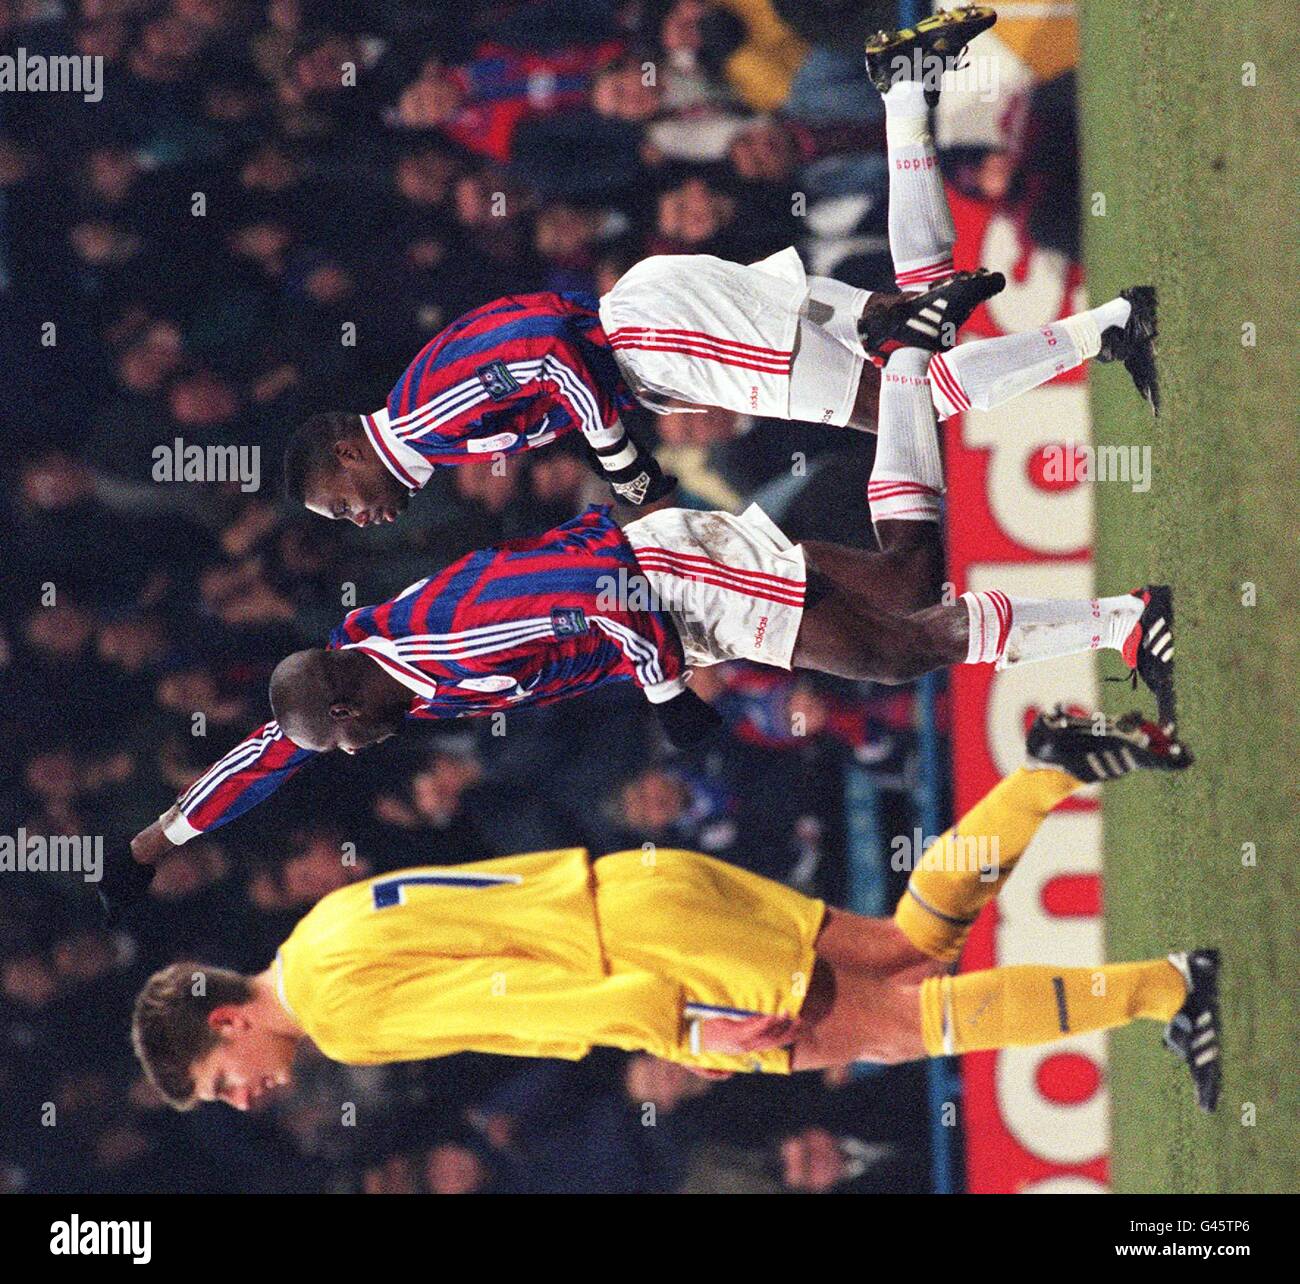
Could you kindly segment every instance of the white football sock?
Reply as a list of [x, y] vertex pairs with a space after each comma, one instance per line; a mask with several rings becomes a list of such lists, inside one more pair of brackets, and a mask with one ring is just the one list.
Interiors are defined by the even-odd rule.
[[883, 96], [886, 112], [886, 135], [890, 182], [888, 221], [889, 240], [898, 287], [907, 291], [921, 291], [953, 273], [952, 250], [956, 237], [930, 129], [922, 84], [906, 80], [895, 83]]
[[1129, 594], [1089, 600], [1020, 599], [995, 591], [963, 593], [970, 627], [966, 664], [994, 662], [999, 670], [1015, 665], [1107, 648], [1120, 651], [1145, 608], [1141, 599]]
[[1127, 323], [1132, 306], [1123, 298], [1117, 298], [1098, 307], [1065, 319], [1055, 324], [1067, 332], [1080, 350], [1084, 359], [1091, 359], [1099, 353], [1101, 346], [1101, 335], [1104, 330], [1116, 326], [1121, 328]]
[[935, 407], [941, 419], [971, 408], [986, 410], [999, 406], [1098, 355], [1102, 331], [1114, 325], [1124, 326], [1131, 310], [1127, 301], [1118, 298], [1106, 304], [1033, 331], [964, 343], [932, 359], [930, 370]]
[[943, 477], [936, 422], [926, 370], [929, 354], [919, 348], [899, 348], [892, 353], [881, 375], [876, 453], [867, 493], [873, 524], [884, 520], [939, 521]]
[[1128, 300], [1117, 297], [1108, 302], [1090, 310], [1085, 314], [1095, 319], [1099, 329], [1103, 331], [1108, 328], [1115, 326], [1122, 327], [1126, 325], [1131, 314], [1132, 308]]

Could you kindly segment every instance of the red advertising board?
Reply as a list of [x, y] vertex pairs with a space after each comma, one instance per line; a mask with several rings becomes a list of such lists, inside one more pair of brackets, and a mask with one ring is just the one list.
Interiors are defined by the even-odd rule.
[[[1093, 596], [1093, 502], [1087, 485], [1046, 481], [1040, 452], [1049, 445], [1091, 442], [1085, 371], [1080, 368], [1000, 408], [949, 419], [945, 424], [950, 574], [957, 592], [998, 587], [1017, 596]], [[1020, 1049], [967, 1056], [962, 1063], [968, 1187], [974, 1193], [1104, 1189], [1108, 1178], [1109, 1113], [1106, 1093], [1104, 1036], [1092, 1034], [1044, 1049]], [[964, 970], [1026, 962], [1090, 963], [1103, 961], [1098, 802], [1082, 797], [1051, 815], [1001, 896], [976, 925], [962, 960]], [[959, 815], [1023, 759], [1023, 730], [1036, 709], [1059, 701], [1096, 706], [1096, 666], [1091, 655], [997, 673], [987, 666], [958, 666], [952, 673], [955, 804]], [[990, 206], [949, 191], [957, 233], [957, 268], [984, 266], [1006, 273], [1009, 288], [971, 321], [970, 334], [995, 335], [1045, 325], [1084, 306], [1079, 268], [1061, 255], [1031, 245], [1018, 223]]]

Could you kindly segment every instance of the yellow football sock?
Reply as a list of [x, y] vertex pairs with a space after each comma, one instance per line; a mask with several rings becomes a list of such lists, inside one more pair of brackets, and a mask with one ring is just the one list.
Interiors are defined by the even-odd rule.
[[894, 922], [920, 952], [947, 962], [958, 958], [970, 928], [983, 906], [996, 896], [1047, 815], [1082, 784], [1075, 777], [1054, 768], [1032, 769], [1021, 768], [1002, 780], [924, 853], [911, 875], [907, 889], [896, 908]]
[[1138, 962], [1067, 968], [1023, 964], [925, 980], [920, 987], [920, 1010], [923, 1040], [930, 1056], [1048, 1043], [1073, 1034], [1122, 1026], [1139, 1017], [1168, 1022], [1185, 1002], [1187, 991], [1183, 976], [1165, 959]]

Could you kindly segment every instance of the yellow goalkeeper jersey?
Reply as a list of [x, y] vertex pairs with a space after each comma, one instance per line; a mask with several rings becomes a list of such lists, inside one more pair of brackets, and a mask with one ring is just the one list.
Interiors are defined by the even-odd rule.
[[690, 1026], [694, 1017], [761, 1012], [797, 1013], [811, 976], [814, 943], [825, 907], [782, 886], [694, 852], [624, 852], [590, 861], [584, 849], [566, 849], [448, 867], [417, 867], [350, 885], [326, 896], [303, 918], [277, 954], [276, 971], [281, 1002], [328, 1057], [354, 1065], [420, 1059], [465, 1051], [576, 1059], [596, 1045], [638, 1050], [697, 1066], [789, 1072], [789, 1055], [784, 1049], [741, 1057], [691, 1050]]

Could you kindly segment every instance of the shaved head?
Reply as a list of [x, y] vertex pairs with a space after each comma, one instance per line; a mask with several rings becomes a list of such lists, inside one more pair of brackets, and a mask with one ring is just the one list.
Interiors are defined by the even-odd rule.
[[295, 743], [305, 748], [316, 749], [332, 748], [334, 737], [330, 708], [336, 693], [328, 652], [322, 648], [297, 651], [283, 659], [272, 672], [269, 693], [272, 710], [284, 733]]
[[400, 730], [411, 702], [411, 693], [359, 650], [310, 649], [293, 653], [280, 662], [271, 675], [269, 695], [272, 710], [284, 734], [297, 746], [322, 753], [339, 747], [350, 754], [388, 738]]

